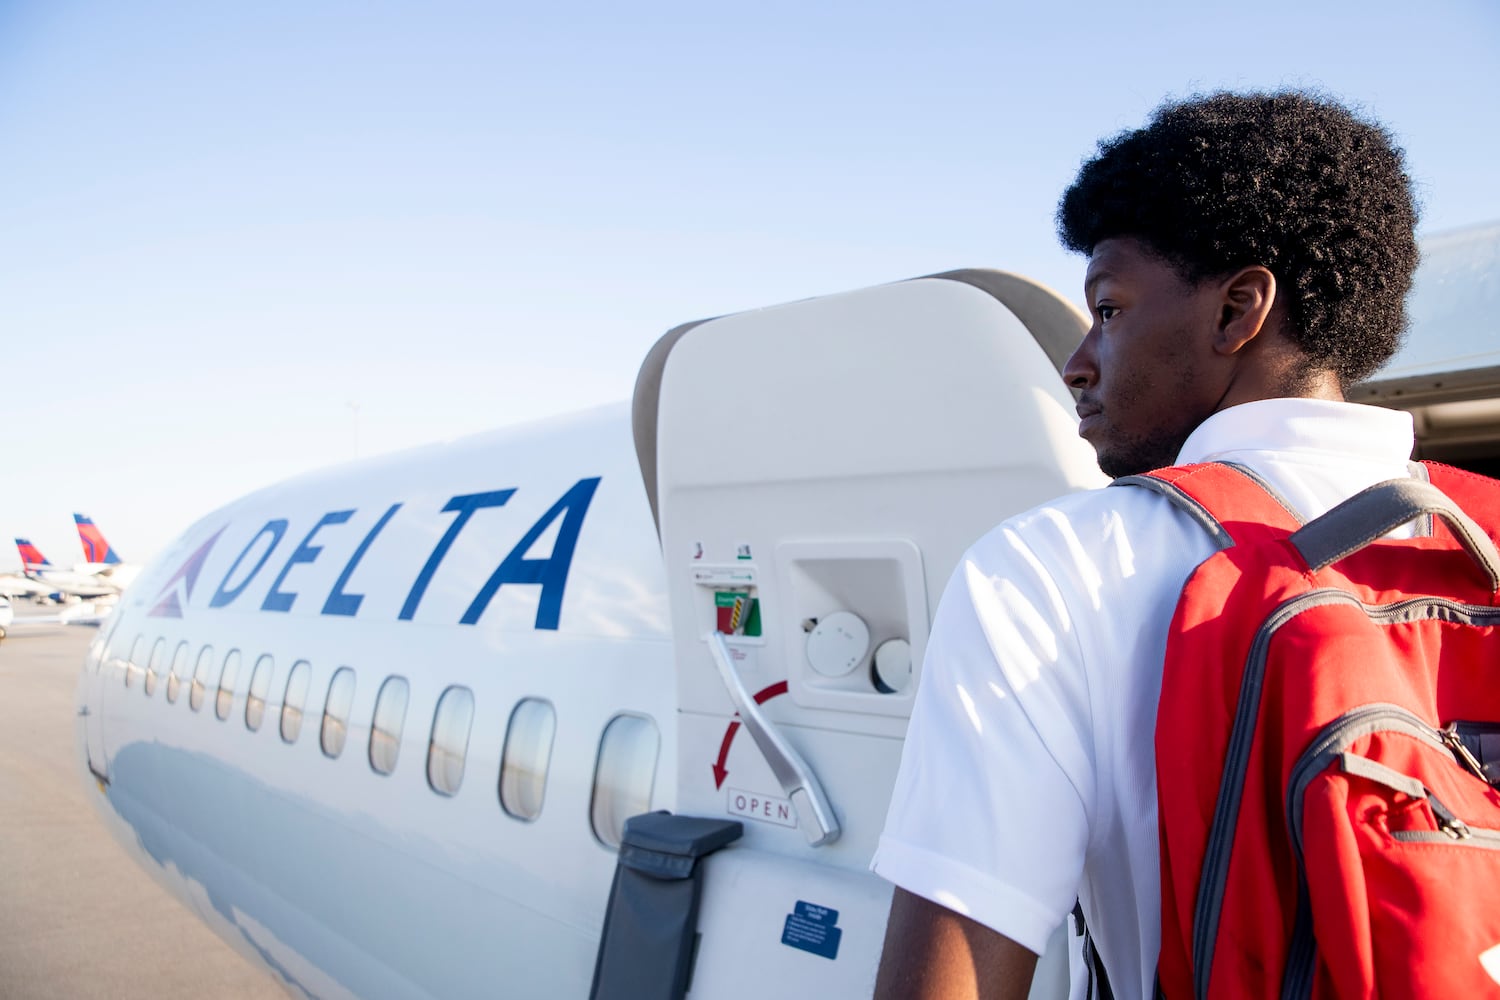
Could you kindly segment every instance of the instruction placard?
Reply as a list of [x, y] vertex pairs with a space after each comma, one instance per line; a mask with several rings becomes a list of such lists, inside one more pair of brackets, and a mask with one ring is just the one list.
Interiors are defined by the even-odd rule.
[[798, 900], [793, 912], [786, 917], [781, 943], [831, 960], [836, 958], [839, 947], [842, 930], [836, 927], [839, 911]]
[[717, 631], [726, 635], [757, 637], [762, 635], [759, 600], [749, 592], [741, 590], [718, 590], [714, 595]]

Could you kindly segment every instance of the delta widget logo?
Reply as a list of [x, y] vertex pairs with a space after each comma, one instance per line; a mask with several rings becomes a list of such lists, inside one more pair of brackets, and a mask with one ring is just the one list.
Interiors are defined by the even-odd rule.
[[148, 617], [182, 618], [184, 608], [188, 605], [203, 565], [216, 542], [227, 526], [222, 527], [203, 543], [184, 563], [166, 583], [156, 597], [154, 606], [148, 613]]

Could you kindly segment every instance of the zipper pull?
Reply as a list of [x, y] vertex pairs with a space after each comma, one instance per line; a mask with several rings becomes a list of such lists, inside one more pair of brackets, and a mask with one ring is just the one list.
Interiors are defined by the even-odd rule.
[[1455, 722], [1437, 732], [1440, 738], [1463, 766], [1488, 784], [1493, 784], [1480, 761], [1476, 758], [1457, 732]]
[[1438, 823], [1439, 830], [1456, 840], [1469, 839], [1472, 835], [1472, 831], [1465, 822], [1440, 802], [1429, 790], [1426, 797]]

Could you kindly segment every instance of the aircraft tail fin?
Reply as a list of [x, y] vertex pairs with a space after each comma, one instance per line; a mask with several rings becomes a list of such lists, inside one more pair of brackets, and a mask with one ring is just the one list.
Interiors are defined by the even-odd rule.
[[29, 571], [41, 567], [48, 567], [52, 565], [48, 559], [27, 539], [17, 537], [15, 541], [25, 570]]
[[87, 563], [113, 565], [122, 562], [119, 556], [112, 548], [99, 529], [88, 516], [75, 512], [74, 518]]

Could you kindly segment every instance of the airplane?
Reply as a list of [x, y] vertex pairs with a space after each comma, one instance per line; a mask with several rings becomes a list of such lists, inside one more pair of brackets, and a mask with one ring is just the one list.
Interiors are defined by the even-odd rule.
[[73, 604], [56, 614], [16, 617], [8, 596], [0, 594], [0, 640], [4, 640], [11, 632], [28, 630], [35, 627], [59, 625], [73, 625], [98, 627], [109, 617], [113, 607], [106, 605], [101, 607], [91, 603]]
[[123, 584], [97, 572], [91, 572], [87, 566], [75, 567], [69, 570], [58, 569], [29, 539], [17, 537], [15, 541], [22, 563], [24, 576], [42, 590], [32, 596], [42, 596], [54, 601], [111, 598], [118, 596], [123, 589]]
[[23, 565], [23, 572], [39, 571], [44, 568], [52, 568], [51, 561], [33, 544], [28, 539], [17, 537], [15, 541]]
[[0, 597], [11, 599], [26, 597], [42, 603], [54, 603], [64, 600], [64, 595], [56, 589], [22, 575], [8, 573], [0, 575]]
[[75, 512], [73, 515], [76, 527], [85, 556], [85, 562], [92, 565], [111, 566], [120, 564], [120, 558], [107, 541], [89, 516]]
[[[1103, 483], [1058, 373], [1088, 322], [1058, 294], [1013, 273], [966, 269], [687, 324], [671, 329], [645, 357], [631, 403], [356, 463], [264, 489], [201, 518], [144, 571], [88, 651], [79, 680], [78, 754], [101, 819], [136, 861], [295, 997], [760, 998], [768, 993], [857, 998], [872, 992], [892, 889], [866, 869], [883, 822], [935, 603], [966, 546], [1002, 518], [1059, 493]], [[1449, 404], [1500, 399], [1500, 350], [1467, 352], [1466, 399], [1451, 398], [1452, 379], [1421, 368], [1359, 391], [1415, 409], [1422, 449], [1448, 450]], [[1080, 944], [1064, 921], [1039, 964], [1033, 998], [1062, 998]], [[1460, 463], [1480, 467], [1500, 459], [1500, 412], [1467, 410]]]
[[139, 572], [139, 566], [124, 562], [89, 516], [79, 513], [73, 513], [75, 524], [85, 557], [85, 565], [78, 568], [93, 573], [113, 583], [121, 590], [127, 587]]

